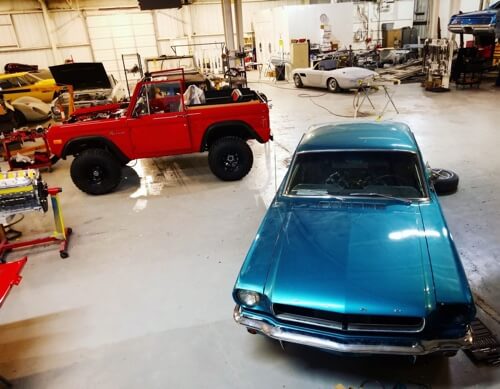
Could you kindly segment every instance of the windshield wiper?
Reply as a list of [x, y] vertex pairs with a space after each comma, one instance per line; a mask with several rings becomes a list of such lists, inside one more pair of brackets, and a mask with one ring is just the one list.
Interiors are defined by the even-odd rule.
[[387, 195], [379, 193], [372, 192], [366, 193], [358, 192], [360, 193], [350, 193], [349, 196], [364, 197], [378, 197], [398, 201], [405, 204], [411, 204], [412, 202], [411, 200], [404, 198]]

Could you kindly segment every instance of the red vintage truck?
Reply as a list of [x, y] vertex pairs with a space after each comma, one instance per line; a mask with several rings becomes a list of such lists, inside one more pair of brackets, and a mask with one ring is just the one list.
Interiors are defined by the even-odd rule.
[[85, 108], [75, 111], [63, 124], [51, 126], [46, 133], [52, 153], [63, 159], [70, 155], [74, 156], [70, 171], [72, 180], [79, 189], [89, 194], [98, 195], [112, 192], [121, 181], [121, 167], [133, 159], [176, 155], [208, 151], [208, 164], [214, 175], [225, 181], [239, 180], [247, 175], [253, 165], [253, 155], [247, 141], [253, 138], [262, 144], [272, 139], [269, 118], [269, 108], [265, 96], [248, 88], [206, 91], [202, 103], [192, 104], [184, 98], [186, 83], [182, 69], [173, 69], [165, 71], [149, 73], [136, 85], [133, 95], [128, 103]]

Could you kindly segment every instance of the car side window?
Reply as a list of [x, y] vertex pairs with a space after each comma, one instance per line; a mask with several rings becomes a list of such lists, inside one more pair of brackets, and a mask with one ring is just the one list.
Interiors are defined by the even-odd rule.
[[134, 117], [138, 117], [144, 115], [146, 115], [150, 113], [149, 108], [149, 97], [148, 95], [146, 86], [143, 85], [138, 95], [135, 106], [134, 105], [133, 115]]
[[13, 81], [15, 82], [15, 79], [10, 78], [6, 79], [0, 80], [0, 89], [8, 89], [13, 88], [18, 86], [18, 84], [16, 83], [13, 83]]
[[26, 79], [22, 77], [18, 77], [18, 81], [20, 86], [29, 86], [30, 84]]
[[11, 78], [10, 77], [9, 81], [12, 85], [12, 87], [16, 87], [23, 86], [20, 83], [18, 78], [13, 78], [15, 77]]
[[179, 82], [158, 82], [147, 85], [149, 101], [150, 114], [180, 112], [182, 109], [182, 102], [181, 87]]

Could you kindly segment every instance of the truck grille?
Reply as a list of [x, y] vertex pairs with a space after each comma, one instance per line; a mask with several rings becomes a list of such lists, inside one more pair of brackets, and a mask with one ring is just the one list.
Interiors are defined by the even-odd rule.
[[414, 333], [422, 331], [425, 325], [425, 319], [419, 317], [397, 316], [367, 315], [345, 314], [281, 304], [273, 304], [273, 311], [276, 318], [281, 321], [300, 324], [325, 329], [330, 329], [344, 331], [386, 332], [391, 332]]

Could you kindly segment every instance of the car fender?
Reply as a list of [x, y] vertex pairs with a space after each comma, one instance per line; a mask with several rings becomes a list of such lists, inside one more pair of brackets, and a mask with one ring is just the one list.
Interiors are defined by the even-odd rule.
[[119, 147], [115, 145], [112, 141], [104, 137], [100, 136], [87, 136], [85, 137], [80, 137], [69, 140], [63, 147], [61, 154], [61, 156], [64, 160], [68, 155], [73, 155], [79, 151], [79, 150], [91, 148], [103, 148], [108, 150], [120, 161], [118, 162], [125, 164], [131, 159], [123, 153]]
[[[250, 125], [243, 121], [239, 120], [230, 120], [228, 121], [217, 122], [210, 125], [206, 130], [203, 136], [200, 149], [203, 151], [207, 149], [207, 147], [211, 142], [210, 138], [217, 132], [221, 132], [216, 137], [218, 138], [224, 136], [239, 136], [246, 139], [255, 139], [261, 143], [265, 143], [262, 138]], [[236, 127], [238, 130], [234, 131]]]

